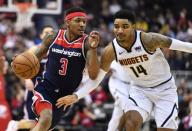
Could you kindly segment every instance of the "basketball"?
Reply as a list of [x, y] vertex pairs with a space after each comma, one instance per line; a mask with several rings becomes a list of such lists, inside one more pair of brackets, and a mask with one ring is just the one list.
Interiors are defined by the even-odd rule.
[[26, 79], [30, 79], [34, 77], [39, 71], [40, 67], [40, 64], [38, 59], [33, 53], [27, 52], [23, 52], [25, 53], [22, 53], [16, 56], [13, 60], [11, 64], [12, 68], [14, 72], [18, 77]]

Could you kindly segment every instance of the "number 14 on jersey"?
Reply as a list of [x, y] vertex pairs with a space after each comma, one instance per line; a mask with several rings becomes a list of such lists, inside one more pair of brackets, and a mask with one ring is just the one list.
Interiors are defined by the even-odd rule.
[[139, 77], [139, 74], [144, 73], [142, 74], [147, 75], [147, 72], [145, 68], [144, 69], [142, 65], [139, 65], [135, 67], [130, 67], [131, 71], [132, 70], [136, 77]]

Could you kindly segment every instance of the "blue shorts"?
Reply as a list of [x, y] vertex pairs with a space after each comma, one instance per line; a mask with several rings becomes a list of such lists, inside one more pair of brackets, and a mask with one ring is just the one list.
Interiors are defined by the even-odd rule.
[[33, 92], [32, 91], [28, 91], [27, 89], [26, 94], [26, 99], [24, 105], [24, 110], [25, 118], [33, 120], [37, 119], [36, 118], [36, 116], [32, 110], [32, 106], [31, 108], [33, 102], [32, 98], [33, 96]]
[[[32, 98], [34, 95], [32, 91], [26, 90], [25, 93], [24, 109], [24, 118], [26, 119], [35, 120], [36, 119], [36, 115], [34, 113], [32, 109], [32, 105], [33, 101]], [[36, 77], [32, 79], [33, 84], [35, 85], [36, 83], [37, 81], [37, 83], [41, 81], [41, 77]]]
[[[52, 106], [52, 124], [50, 128], [51, 129], [53, 129], [59, 122], [62, 117], [68, 110], [67, 108], [64, 112], [63, 110], [64, 108], [63, 106], [59, 108], [58, 109], [55, 105], [57, 100], [62, 97], [66, 95], [69, 95], [67, 94], [63, 94], [59, 92], [55, 91], [53, 85], [52, 86], [49, 82], [43, 81], [45, 82], [40, 82], [35, 88], [35, 94], [36, 92], [35, 96], [38, 96], [38, 99], [40, 95], [40, 102], [47, 102], [51, 104]], [[32, 108], [33, 106], [33, 111], [36, 112], [35, 105], [34, 107], [34, 103], [35, 103], [37, 99], [35, 100], [33, 96], [33, 101]], [[37, 112], [36, 115], [38, 118], [39, 116], [37, 114]]]

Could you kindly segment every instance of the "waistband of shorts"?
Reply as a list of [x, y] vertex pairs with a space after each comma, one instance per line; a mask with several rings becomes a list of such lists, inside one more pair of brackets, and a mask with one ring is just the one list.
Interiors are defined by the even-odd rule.
[[168, 82], [174, 77], [172, 75], [170, 78], [159, 84], [151, 87], [147, 87], [135, 84], [133, 84], [133, 85], [144, 88], [155, 88]]
[[173, 77], [172, 75], [170, 78], [163, 82], [157, 85], [150, 87], [147, 88], [154, 88], [158, 86], [162, 85], [170, 81]]

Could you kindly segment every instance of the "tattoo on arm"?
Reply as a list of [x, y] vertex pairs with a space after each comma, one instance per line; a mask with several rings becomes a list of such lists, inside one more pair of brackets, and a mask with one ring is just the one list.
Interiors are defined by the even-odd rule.
[[55, 33], [46, 35], [44, 39], [43, 40], [42, 44], [35, 50], [35, 54], [38, 58], [40, 60], [44, 57], [48, 50], [50, 45], [52, 44], [55, 39], [57, 35], [57, 33], [53, 32]]
[[160, 34], [154, 33], [142, 33], [142, 41], [144, 44], [145, 48], [152, 52], [154, 52], [156, 48], [169, 48], [171, 44], [172, 40], [170, 38]]

